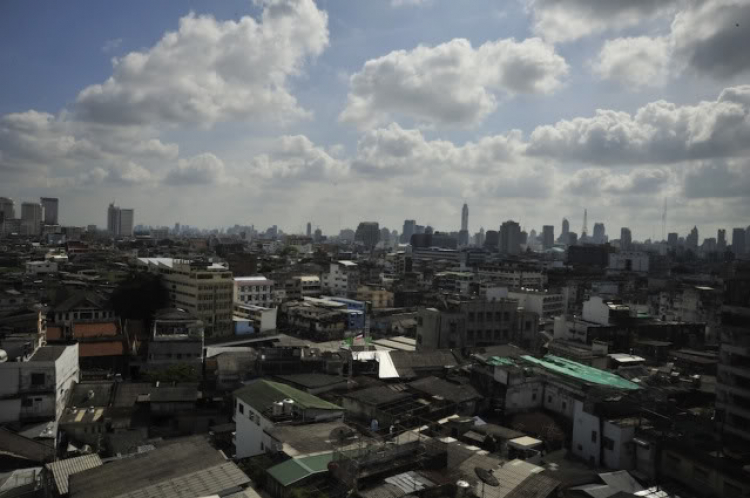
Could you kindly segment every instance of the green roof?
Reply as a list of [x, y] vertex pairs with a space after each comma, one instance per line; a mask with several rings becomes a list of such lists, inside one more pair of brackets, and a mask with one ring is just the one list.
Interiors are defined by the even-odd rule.
[[268, 410], [274, 402], [282, 401], [285, 399], [290, 399], [294, 401], [296, 405], [303, 409], [338, 410], [343, 410], [339, 406], [324, 400], [318, 397], [285, 384], [261, 379], [246, 385], [234, 392], [234, 396], [246, 403], [258, 411], [262, 413]]
[[487, 363], [494, 366], [515, 366], [517, 362], [511, 358], [507, 357], [503, 357], [493, 356], [487, 360]]
[[328, 468], [328, 464], [332, 461], [333, 455], [332, 451], [327, 453], [290, 459], [268, 469], [267, 472], [284, 487], [291, 485], [301, 480], [318, 473], [327, 472]]
[[521, 357], [527, 361], [533, 363], [551, 371], [579, 379], [586, 382], [614, 388], [632, 390], [641, 389], [638, 385], [612, 373], [585, 365], [568, 359], [552, 355], [547, 355], [541, 359], [526, 355]]

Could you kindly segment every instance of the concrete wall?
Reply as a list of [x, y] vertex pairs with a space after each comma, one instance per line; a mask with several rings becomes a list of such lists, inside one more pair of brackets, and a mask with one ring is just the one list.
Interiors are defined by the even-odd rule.
[[[236, 458], [243, 458], [260, 455], [266, 452], [266, 437], [263, 431], [272, 428], [274, 424], [269, 420], [262, 416], [249, 405], [238, 399], [237, 398], [235, 406], [236, 440]], [[244, 413], [239, 411], [241, 406]]]
[[609, 469], [618, 470], [632, 470], [635, 466], [635, 446], [632, 442], [635, 434], [635, 426], [629, 426], [621, 427], [616, 424], [608, 422], [604, 422], [603, 427], [604, 432], [603, 436], [613, 441], [613, 449], [607, 449], [607, 445], [602, 442], [604, 446], [603, 451], [603, 465]]
[[543, 407], [544, 383], [541, 381], [528, 382], [518, 385], [513, 385], [509, 386], [506, 393], [505, 406], [508, 413], [524, 411]]
[[603, 325], [609, 325], [609, 308], [600, 296], [592, 296], [589, 300], [583, 303], [582, 319], [588, 321]]
[[722, 498], [734, 498], [738, 496], [746, 496], [750, 491], [750, 480], [745, 479], [741, 481], [725, 475], [718, 471], [693, 460], [685, 453], [669, 449], [664, 449], [661, 454], [660, 469], [662, 475], [678, 481], [699, 495], [716, 496]]
[[[572, 453], [588, 463], [598, 466], [600, 465], [600, 449], [601, 437], [598, 417], [584, 411], [582, 401], [576, 401], [574, 411], [573, 435], [572, 440]], [[595, 437], [591, 434], [595, 433]]]

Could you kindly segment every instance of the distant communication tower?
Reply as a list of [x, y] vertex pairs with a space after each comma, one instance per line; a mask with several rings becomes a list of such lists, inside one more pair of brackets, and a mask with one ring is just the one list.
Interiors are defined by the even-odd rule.
[[667, 211], [667, 199], [665, 196], [664, 202], [664, 206], [662, 216], [662, 240], [666, 240], [666, 233]]
[[587, 209], [584, 209], [584, 212], [583, 225], [581, 233], [581, 237], [586, 237], [587, 235]]

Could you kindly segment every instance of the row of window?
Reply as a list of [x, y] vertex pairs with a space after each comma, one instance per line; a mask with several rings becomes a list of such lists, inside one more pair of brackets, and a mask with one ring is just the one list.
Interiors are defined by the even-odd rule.
[[469, 341], [486, 339], [484, 340], [507, 340], [509, 337], [509, 331], [505, 329], [501, 331], [500, 329], [490, 330], [476, 330], [471, 329], [467, 331], [467, 340]]
[[510, 313], [506, 311], [507, 312], [501, 312], [497, 311], [493, 313], [494, 312], [473, 312], [469, 311], [468, 314], [468, 321], [471, 323], [475, 322], [493, 321], [493, 314], [494, 316], [494, 321], [510, 321]]

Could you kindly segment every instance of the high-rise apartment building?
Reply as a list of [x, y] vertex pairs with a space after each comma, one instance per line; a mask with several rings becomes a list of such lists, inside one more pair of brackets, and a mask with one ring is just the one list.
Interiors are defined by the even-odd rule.
[[462, 208], [461, 223], [461, 230], [464, 231], [468, 231], [469, 211], [468, 205], [465, 202]]
[[58, 225], [59, 223], [58, 214], [59, 200], [55, 198], [42, 197], [40, 200], [44, 211], [44, 219], [43, 221], [45, 225]]
[[675, 232], [668, 234], [668, 246], [673, 249], [677, 247], [679, 242], [679, 234]]
[[737, 256], [741, 255], [745, 253], [747, 249], [746, 244], [746, 230], [742, 228], [734, 228], [732, 235], [732, 252]]
[[233, 334], [233, 323], [232, 319], [233, 309], [234, 283], [232, 272], [222, 265], [203, 262], [165, 258], [139, 258], [138, 265], [147, 270], [161, 275], [163, 284], [169, 292], [172, 307], [180, 308], [194, 315], [204, 323], [206, 337], [227, 336]]
[[107, 231], [115, 237], [133, 237], [134, 221], [134, 209], [123, 209], [111, 203], [108, 208], [107, 219]]
[[726, 234], [726, 230], [724, 229], [718, 229], [717, 236], [717, 249], [720, 253], [725, 251], [727, 247]]
[[492, 230], [488, 230], [485, 235], [484, 247], [491, 249], [498, 249], [500, 244], [500, 236], [498, 231]]
[[21, 233], [28, 236], [35, 236], [41, 234], [41, 228], [44, 216], [44, 209], [40, 203], [24, 202], [21, 207]]
[[401, 242], [406, 244], [410, 243], [411, 237], [415, 233], [416, 225], [416, 220], [405, 220], [403, 226], [401, 237]]
[[308, 222], [306, 228], [306, 235], [307, 237], [311, 237], [312, 233], [312, 226], [311, 222]]
[[620, 246], [620, 251], [630, 251], [632, 248], [632, 237], [631, 230], [626, 227], [621, 227]]
[[545, 250], [553, 248], [554, 242], [554, 226], [550, 225], [544, 225], [542, 233], [542, 245]]
[[699, 235], [698, 230], [695, 225], [686, 239], [686, 245], [688, 249], [696, 250], [698, 246], [699, 242]]
[[14, 202], [12, 199], [4, 197], [0, 197], [0, 222], [4, 220], [11, 219], [15, 219], [15, 207]]
[[562, 223], [562, 229], [560, 237], [560, 242], [564, 244], [568, 244], [569, 242], [569, 238], [570, 228], [569, 221], [565, 218], [563, 218]]
[[603, 244], [607, 242], [605, 227], [604, 223], [599, 222], [594, 224], [593, 231], [593, 242], [596, 244]]
[[378, 222], [360, 222], [355, 233], [355, 241], [360, 242], [368, 248], [374, 248], [380, 240], [380, 230]]
[[520, 233], [521, 231], [520, 226], [516, 221], [508, 220], [501, 225], [500, 230], [500, 253], [515, 255], [520, 253], [520, 240], [521, 238]]

